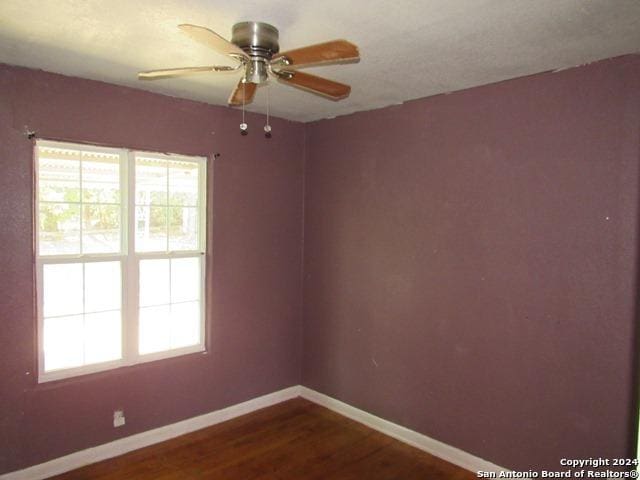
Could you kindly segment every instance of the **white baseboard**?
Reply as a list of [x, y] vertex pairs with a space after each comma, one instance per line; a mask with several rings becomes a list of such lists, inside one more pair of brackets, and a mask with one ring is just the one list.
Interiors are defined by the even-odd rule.
[[464, 451], [404, 427], [378, 417], [328, 396], [303, 386], [300, 386], [300, 396], [308, 400], [320, 405], [396, 439], [442, 459], [472, 472], [482, 471], [487, 472], [493, 472], [510, 471], [504, 468]]
[[116, 440], [112, 442], [84, 450], [21, 470], [0, 475], [0, 480], [40, 480], [120, 455], [183, 435], [299, 396], [329, 409], [387, 435], [470, 471], [500, 472], [508, 470], [454, 447], [378, 417], [311, 389], [297, 385], [219, 410], [172, 424]]
[[77, 452], [40, 464], [21, 470], [0, 475], [0, 480], [40, 480], [123, 454], [188, 433], [217, 424], [236, 417], [300, 396], [300, 386], [294, 386], [276, 392], [259, 397], [219, 410], [144, 432], [116, 440], [112, 442]]

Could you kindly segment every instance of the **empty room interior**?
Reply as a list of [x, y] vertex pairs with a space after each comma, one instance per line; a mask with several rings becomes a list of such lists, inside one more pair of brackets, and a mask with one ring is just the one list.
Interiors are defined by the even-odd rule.
[[509, 478], [637, 478], [639, 404], [640, 2], [636, 0], [413, 0], [387, 1], [197, 0], [1, 0], [0, 5], [0, 293], [0, 480], [182, 479], [243, 480], [359, 479], [370, 480]]

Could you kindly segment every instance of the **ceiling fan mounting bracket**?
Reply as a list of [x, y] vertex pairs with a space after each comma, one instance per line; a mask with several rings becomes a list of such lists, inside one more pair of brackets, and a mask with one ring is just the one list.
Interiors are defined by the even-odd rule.
[[283, 55], [273, 59], [270, 63], [271, 67], [275, 69], [279, 69], [284, 68], [288, 66], [292, 63], [289, 58]]
[[295, 75], [295, 71], [275, 70], [271, 68], [269, 69], [270, 73], [279, 78], [284, 80], [288, 80], [292, 79]]

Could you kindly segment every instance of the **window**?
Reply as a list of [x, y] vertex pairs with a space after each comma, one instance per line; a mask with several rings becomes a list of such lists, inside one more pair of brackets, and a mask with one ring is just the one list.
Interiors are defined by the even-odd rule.
[[39, 381], [47, 381], [204, 350], [204, 299], [205, 203], [206, 159], [199, 157], [190, 157], [45, 141], [36, 143], [36, 237], [39, 361]]

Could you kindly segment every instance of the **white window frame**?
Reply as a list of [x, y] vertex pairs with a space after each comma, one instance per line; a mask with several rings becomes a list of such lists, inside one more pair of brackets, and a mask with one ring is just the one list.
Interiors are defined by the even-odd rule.
[[[34, 146], [35, 181], [34, 186], [35, 201], [34, 224], [36, 281], [37, 335], [38, 361], [38, 382], [42, 383], [158, 360], [206, 351], [206, 209], [207, 161], [206, 157], [169, 154], [38, 139]], [[55, 148], [79, 149], [120, 155], [121, 247], [121, 251], [116, 253], [48, 255], [39, 255], [39, 231], [40, 227], [39, 208], [39, 146]], [[122, 359], [45, 372], [44, 357], [43, 274], [44, 264], [54, 264], [98, 262], [102, 261], [121, 261]], [[135, 252], [135, 154], [165, 160], [175, 160], [193, 162], [199, 164], [198, 233], [198, 249], [189, 251]], [[140, 261], [150, 259], [200, 258], [200, 339], [197, 345], [146, 354], [138, 354], [138, 336], [139, 328], [138, 315], [139, 287], [138, 274]]]

